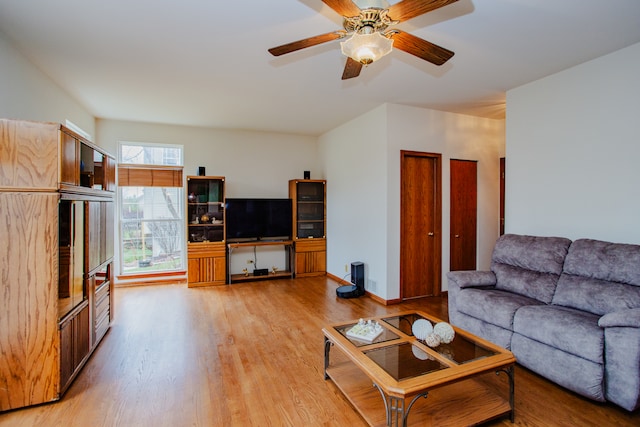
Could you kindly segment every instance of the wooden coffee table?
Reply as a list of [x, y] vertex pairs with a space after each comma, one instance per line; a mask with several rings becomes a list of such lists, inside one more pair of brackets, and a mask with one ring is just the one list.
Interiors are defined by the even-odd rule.
[[[516, 360], [511, 352], [455, 327], [455, 339], [450, 343], [431, 348], [412, 335], [412, 324], [419, 319], [426, 319], [435, 325], [439, 319], [419, 311], [408, 311], [395, 314], [364, 319], [378, 322], [383, 328], [383, 333], [370, 343], [347, 337], [347, 333], [357, 322], [334, 324], [323, 328], [325, 339], [325, 379], [331, 379], [371, 426], [425, 425], [450, 426], [474, 425], [508, 415], [514, 422], [514, 365]], [[504, 373], [508, 376], [509, 390], [498, 390], [489, 383], [474, 378], [490, 372]], [[330, 361], [330, 349], [334, 346], [341, 352]]]

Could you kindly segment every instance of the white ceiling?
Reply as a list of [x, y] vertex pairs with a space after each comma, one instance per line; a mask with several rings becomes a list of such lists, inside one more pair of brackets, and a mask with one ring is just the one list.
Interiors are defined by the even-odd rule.
[[640, 0], [462, 0], [400, 24], [399, 28], [456, 52], [454, 57], [441, 68], [397, 50], [363, 70], [359, 78], [341, 81], [345, 58], [341, 55], [338, 40], [278, 57], [270, 56], [268, 48], [342, 28], [342, 18], [320, 0], [0, 0], [0, 28], [18, 49], [98, 118], [319, 135], [383, 103], [389, 102], [495, 118], [504, 118], [505, 91], [640, 41]]

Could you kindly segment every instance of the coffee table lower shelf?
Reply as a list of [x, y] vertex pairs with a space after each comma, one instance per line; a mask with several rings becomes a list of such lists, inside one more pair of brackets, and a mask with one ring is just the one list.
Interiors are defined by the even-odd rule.
[[[409, 426], [467, 426], [476, 425], [494, 419], [509, 415], [511, 411], [509, 400], [501, 397], [493, 390], [475, 379], [468, 379], [431, 390], [426, 398], [419, 398], [409, 412], [408, 421]], [[350, 361], [345, 361], [327, 368], [327, 373], [331, 379], [358, 411], [368, 424], [375, 427], [386, 426], [386, 416], [384, 403], [380, 392], [372, 383], [370, 379]]]

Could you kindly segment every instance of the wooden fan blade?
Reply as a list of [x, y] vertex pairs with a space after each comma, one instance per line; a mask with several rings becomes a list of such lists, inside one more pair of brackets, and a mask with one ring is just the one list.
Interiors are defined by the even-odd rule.
[[442, 65], [454, 55], [454, 52], [434, 44], [408, 33], [398, 30], [394, 30], [390, 35], [394, 42], [393, 47], [411, 54], [436, 65]]
[[360, 15], [360, 8], [351, 0], [322, 0], [325, 4], [331, 8], [339, 14], [343, 16], [352, 17]]
[[285, 44], [280, 46], [268, 49], [271, 54], [275, 56], [278, 56], [302, 49], [345, 37], [346, 33], [345, 31], [337, 31], [328, 33]]
[[393, 20], [402, 22], [423, 14], [429, 12], [455, 2], [458, 0], [404, 0], [389, 7], [388, 11], [388, 16]]
[[363, 66], [363, 64], [347, 56], [347, 60], [342, 76], [342, 80], [345, 80], [357, 77], [360, 73]]

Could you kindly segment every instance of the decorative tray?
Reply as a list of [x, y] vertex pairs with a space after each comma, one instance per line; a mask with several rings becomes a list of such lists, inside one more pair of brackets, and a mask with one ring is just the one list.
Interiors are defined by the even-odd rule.
[[371, 320], [365, 322], [362, 318], [359, 322], [346, 332], [347, 337], [368, 342], [370, 343], [374, 340], [381, 335], [384, 330], [382, 326], [376, 322], [372, 322]]

